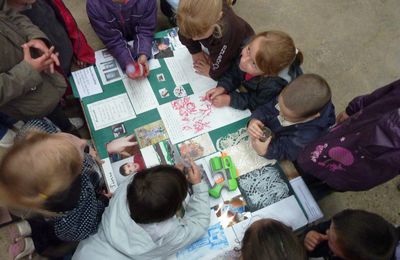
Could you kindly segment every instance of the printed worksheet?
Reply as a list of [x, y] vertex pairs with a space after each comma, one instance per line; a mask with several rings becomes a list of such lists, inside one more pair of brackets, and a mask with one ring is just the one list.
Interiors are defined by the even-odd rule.
[[121, 79], [126, 77], [126, 76], [123, 72], [118, 63], [108, 51], [107, 49], [103, 49], [95, 52], [96, 64], [102, 83], [105, 85], [121, 80]]
[[103, 128], [111, 126], [115, 124], [127, 121], [137, 117], [134, 111], [128, 96], [126, 93], [118, 95], [86, 105], [93, 125], [93, 126], [96, 131]]
[[148, 111], [157, 107], [158, 103], [157, 99], [147, 78], [133, 80], [129, 78], [123, 79], [123, 83], [136, 113], [139, 114]]
[[72, 75], [81, 99], [84, 97], [90, 96], [95, 94], [102, 93], [103, 91], [101, 86], [98, 80], [93, 66], [92, 66], [76, 71], [72, 72]]
[[181, 142], [199, 135], [216, 129], [240, 120], [250, 116], [251, 114], [249, 110], [239, 110], [229, 107], [217, 108], [213, 106], [210, 101], [205, 98], [205, 92], [192, 95], [158, 106], [158, 111], [164, 123], [171, 141], [174, 144]]

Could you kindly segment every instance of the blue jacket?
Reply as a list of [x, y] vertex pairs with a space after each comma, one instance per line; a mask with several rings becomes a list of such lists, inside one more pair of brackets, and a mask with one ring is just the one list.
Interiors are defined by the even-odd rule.
[[335, 113], [333, 104], [330, 102], [326, 104], [320, 113], [320, 116], [310, 121], [305, 122], [283, 127], [277, 118], [279, 112], [276, 106], [278, 102], [277, 99], [273, 99], [253, 112], [251, 117], [262, 121], [264, 125], [271, 129], [274, 135], [270, 144], [266, 155], [264, 156], [268, 159], [286, 160], [296, 160], [301, 150], [308, 144], [314, 141], [326, 133], [330, 127], [335, 123]]
[[[241, 56], [239, 56], [236, 61], [231, 67], [218, 81], [218, 85], [224, 88], [229, 94], [231, 98], [230, 106], [237, 109], [247, 109], [254, 110], [259, 106], [264, 104], [276, 98], [284, 87], [291, 81], [303, 73], [297, 61], [293, 63], [286, 72], [286, 79], [279, 76], [257, 76], [247, 80], [244, 78], [246, 73], [239, 69], [239, 65]], [[247, 91], [246, 93], [235, 91], [242, 85]]]
[[[157, 10], [157, 0], [130, 0], [125, 4], [120, 4], [112, 2], [112, 0], [87, 0], [87, 13], [91, 24], [94, 30], [110, 52], [117, 60], [122, 69], [125, 69], [126, 65], [134, 61], [140, 54], [145, 54], [149, 59], [151, 56], [151, 49], [153, 37], [156, 28]], [[131, 48], [127, 42], [133, 39], [133, 47]]]

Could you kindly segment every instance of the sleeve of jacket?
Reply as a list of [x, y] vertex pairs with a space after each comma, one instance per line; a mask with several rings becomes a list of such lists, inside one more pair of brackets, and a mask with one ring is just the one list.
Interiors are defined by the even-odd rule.
[[264, 125], [267, 117], [267, 113], [268, 109], [267, 110], [268, 104], [264, 104], [264, 105], [259, 106], [256, 110], [252, 112], [251, 117], [251, 119], [257, 119], [264, 123]]
[[177, 228], [175, 234], [178, 234], [174, 240], [172, 245], [166, 250], [168, 250], [165, 255], [171, 255], [175, 253], [180, 249], [192, 243], [198, 239], [205, 234], [208, 228], [210, 220], [209, 198], [207, 185], [203, 182], [192, 186], [194, 193], [191, 197], [189, 201], [188, 205], [186, 209], [185, 216], [180, 220], [180, 224]]
[[87, 1], [87, 13], [91, 24], [95, 32], [105, 45], [108, 50], [118, 62], [121, 68], [125, 70], [127, 64], [133, 62], [135, 57], [134, 56], [129, 45], [123, 35], [121, 31], [117, 29], [112, 27], [105, 19], [103, 14], [97, 8], [92, 1]]
[[153, 36], [156, 28], [157, 18], [157, 0], [152, 0], [146, 2], [147, 11], [143, 14], [142, 19], [137, 27], [137, 40], [134, 40], [134, 50], [138, 56], [141, 54], [146, 54], [147, 58], [151, 58], [151, 51]]
[[223, 87], [227, 92], [231, 92], [234, 91], [240, 86], [241, 82], [241, 74], [238, 64], [238, 62], [234, 63], [236, 64], [232, 64], [232, 66], [224, 73], [223, 74], [219, 80], [217, 85]]
[[178, 32], [179, 39], [183, 45], [185, 45], [188, 50], [192, 55], [198, 53], [202, 51], [202, 49], [201, 45], [199, 41], [195, 41], [191, 39], [185, 37]]
[[[370, 104], [382, 98], [383, 96], [388, 95], [395, 91], [399, 92], [400, 90], [400, 80], [398, 80], [386, 86], [379, 88], [371, 93], [354, 98], [348, 105], [346, 109], [346, 113], [350, 116], [354, 114]], [[396, 94], [399, 95], [399, 93]]]

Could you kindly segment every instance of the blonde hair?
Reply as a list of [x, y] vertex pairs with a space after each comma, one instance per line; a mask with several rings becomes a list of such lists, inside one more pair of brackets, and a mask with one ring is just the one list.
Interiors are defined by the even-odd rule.
[[223, 1], [219, 0], [180, 0], [177, 12], [177, 24], [179, 28], [179, 32], [186, 38], [191, 38], [198, 37], [203, 35], [209, 31], [211, 27], [215, 27], [213, 35], [218, 38], [222, 37], [222, 23], [220, 17], [223, 7]]
[[63, 136], [52, 134], [37, 132], [31, 132], [18, 142], [6, 152], [0, 165], [0, 200], [7, 206], [12, 208], [29, 209], [42, 213], [47, 211], [44, 206], [48, 197], [63, 191], [67, 189], [78, 175], [80, 174], [83, 162], [83, 158], [77, 148]]
[[300, 64], [303, 62], [303, 55], [299, 50], [296, 54], [296, 48], [294, 42], [291, 37], [287, 34], [281, 31], [267, 31], [259, 33], [252, 38], [251, 43], [255, 40], [260, 38], [261, 40], [259, 49], [255, 56], [255, 61], [258, 68], [267, 75], [276, 76], [281, 71], [296, 61]]

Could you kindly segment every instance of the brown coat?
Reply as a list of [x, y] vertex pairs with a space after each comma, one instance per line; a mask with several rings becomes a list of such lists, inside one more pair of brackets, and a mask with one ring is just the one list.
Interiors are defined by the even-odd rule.
[[[50, 74], [38, 72], [29, 64], [23, 60], [23, 51], [21, 45], [32, 39], [42, 39], [47, 41], [46, 36], [24, 16], [13, 11], [5, 6], [5, 0], [0, 0], [0, 85], [0, 112], [4, 113], [16, 119], [27, 119], [41, 117], [48, 115], [55, 107], [64, 93], [66, 88], [66, 83], [63, 77], [59, 73]], [[36, 55], [32, 52], [33, 57]]]

